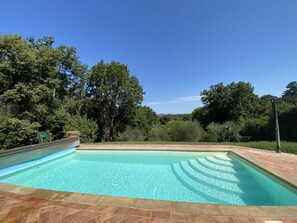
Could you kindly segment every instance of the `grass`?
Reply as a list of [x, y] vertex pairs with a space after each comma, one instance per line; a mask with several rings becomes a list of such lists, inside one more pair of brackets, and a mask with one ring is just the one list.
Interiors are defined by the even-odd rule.
[[[232, 145], [246, 147], [254, 148], [258, 149], [269, 150], [275, 151], [276, 149], [276, 144], [275, 142], [267, 141], [256, 141], [254, 142], [244, 142], [232, 143], [228, 143], [226, 144]], [[281, 142], [281, 151], [286, 153], [290, 153], [297, 154], [297, 142], [288, 142], [285, 141]]]
[[[180, 145], [178, 144], [197, 145], [229, 145], [245, 147], [260, 149], [267, 150], [275, 151], [276, 145], [276, 143], [271, 141], [263, 141], [243, 142], [218, 142], [220, 143], [212, 142], [178, 142], [158, 141], [128, 141], [124, 142], [106, 142], [106, 144], [165, 144], [163, 145], [169, 144]], [[290, 153], [297, 154], [297, 142], [290, 142], [282, 141], [281, 144], [281, 151], [286, 153]]]

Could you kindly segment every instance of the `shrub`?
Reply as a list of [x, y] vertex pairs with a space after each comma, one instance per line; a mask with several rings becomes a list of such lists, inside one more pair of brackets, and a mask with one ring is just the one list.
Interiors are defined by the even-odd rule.
[[37, 140], [37, 136], [39, 125], [37, 122], [31, 123], [27, 120], [22, 120], [15, 118], [10, 117], [10, 116], [1, 114], [0, 117], [0, 149], [8, 149], [22, 146], [29, 145], [36, 142]]
[[98, 127], [95, 121], [92, 120], [87, 118], [86, 116], [74, 115], [72, 116], [68, 116], [67, 120], [63, 129], [65, 131], [63, 132], [72, 131], [79, 131], [80, 133], [80, 139], [82, 143], [93, 142], [96, 140], [96, 135], [98, 128]]
[[144, 141], [145, 139], [145, 134], [139, 128], [135, 127], [127, 126], [124, 132], [119, 134], [119, 140], [122, 141]]
[[241, 126], [231, 121], [229, 121], [222, 124], [214, 123], [210, 123], [207, 127], [207, 134], [205, 138], [205, 141], [214, 142], [227, 142], [225, 141], [233, 142], [239, 142], [241, 137], [239, 133], [241, 129]]
[[151, 135], [151, 140], [154, 141], [170, 141], [170, 136], [169, 138], [167, 127], [164, 125], [157, 125], [153, 127]]
[[205, 137], [204, 141], [211, 142], [217, 142], [221, 141], [222, 137], [221, 135], [222, 133], [225, 129], [225, 128], [222, 124], [214, 123], [213, 122], [211, 123], [207, 126], [207, 135]]
[[60, 110], [56, 110], [54, 114], [48, 118], [47, 123], [48, 121], [47, 128], [42, 130], [44, 131], [49, 129], [52, 135], [54, 141], [55, 140], [60, 139], [65, 137], [65, 133], [64, 128], [71, 116], [70, 115], [67, 111], [63, 109], [58, 109]]
[[200, 141], [203, 136], [204, 133], [203, 130], [198, 122], [194, 122], [186, 121], [186, 122], [178, 120], [174, 120], [169, 122], [168, 122], [167, 126], [169, 138], [170, 138], [170, 141], [189, 141], [195, 142]]
[[251, 137], [253, 141], [266, 139], [270, 139], [268, 136], [268, 127], [269, 117], [267, 116], [263, 116], [258, 118], [253, 118], [246, 120], [246, 121], [243, 128], [241, 132], [241, 134], [247, 136], [251, 136]]

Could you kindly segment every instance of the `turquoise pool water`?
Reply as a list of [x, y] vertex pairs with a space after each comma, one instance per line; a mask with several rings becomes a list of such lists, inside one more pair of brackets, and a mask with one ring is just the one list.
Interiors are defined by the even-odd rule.
[[297, 197], [295, 189], [291, 188], [280, 181], [258, 170], [247, 163], [231, 155], [224, 153], [166, 152], [144, 151], [75, 151], [69, 154], [47, 162], [39, 163], [34, 166], [0, 177], [1, 182], [31, 187], [64, 191], [138, 198], [179, 201], [224, 204], [247, 205], [297, 205]]

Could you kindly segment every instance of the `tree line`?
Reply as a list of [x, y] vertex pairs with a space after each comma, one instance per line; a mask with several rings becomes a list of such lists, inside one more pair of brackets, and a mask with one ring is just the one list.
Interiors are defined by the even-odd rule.
[[37, 132], [43, 131], [50, 135], [53, 140], [64, 137], [67, 130], [80, 130], [82, 142], [104, 141], [115, 141], [118, 133], [124, 130], [127, 124], [131, 123], [136, 111], [143, 99], [144, 91], [137, 78], [130, 73], [126, 65], [113, 61], [107, 64], [102, 60], [90, 69], [80, 61], [75, 48], [64, 45], [54, 46], [54, 37], [46, 37], [35, 40], [32, 36], [25, 39], [18, 35], [1, 35], [0, 40], [0, 108], [1, 112], [0, 119], [0, 147], [4, 149], [35, 143]]
[[[228, 142], [251, 141], [271, 141], [275, 139], [275, 126], [272, 108], [272, 99], [277, 101], [277, 106], [279, 117], [281, 139], [287, 141], [297, 141], [297, 81], [292, 81], [286, 87], [281, 97], [270, 95], [259, 96], [255, 94], [253, 86], [249, 83], [244, 82], [232, 83], [226, 85], [220, 83], [210, 86], [210, 88], [202, 91], [201, 96], [204, 106], [197, 108], [190, 114], [173, 115], [169, 114], [158, 117], [152, 112], [149, 116], [144, 116], [143, 112], [137, 111], [137, 122], [125, 129], [125, 131], [119, 134], [118, 140], [127, 141], [141, 141], [145, 140], [152, 141], [175, 141], [208, 142]], [[146, 131], [141, 130], [145, 127]], [[147, 110], [150, 108], [141, 108]], [[150, 120], [150, 122], [145, 121]]]
[[[203, 106], [194, 110], [191, 114], [169, 115], [158, 116], [152, 109], [146, 106], [141, 106], [143, 99], [144, 91], [135, 75], [130, 74], [128, 66], [115, 61], [106, 63], [102, 60], [90, 68], [81, 62], [74, 47], [63, 45], [56, 46], [53, 37], [45, 37], [38, 39], [31, 37], [25, 39], [18, 35], [1, 35], [0, 41], [0, 149], [6, 149], [36, 143], [38, 132], [46, 132], [52, 140], [63, 138], [67, 131], [77, 130], [81, 132], [81, 142], [124, 141], [211, 141], [272, 140], [274, 136], [271, 101], [277, 97], [270, 95], [265, 95], [261, 97], [255, 94], [253, 86], [249, 83], [242, 82], [226, 84], [219, 83], [201, 92]], [[290, 141], [297, 141], [297, 82], [293, 81], [287, 85], [282, 96], [277, 99], [279, 113], [281, 138]]]

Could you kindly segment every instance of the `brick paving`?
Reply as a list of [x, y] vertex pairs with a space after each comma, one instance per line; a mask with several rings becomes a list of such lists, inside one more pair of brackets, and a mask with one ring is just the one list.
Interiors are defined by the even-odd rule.
[[297, 217], [285, 218], [287, 217], [277, 218], [265, 218], [261, 217], [257, 218], [234, 216], [221, 216], [199, 215], [184, 213], [161, 211], [156, 211], [147, 209], [143, 209], [122, 207], [113, 207], [98, 205], [80, 204], [82, 203], [49, 200], [45, 199], [28, 196], [23, 196], [7, 192], [0, 192], [0, 222], [7, 223], [13, 222], [26, 223], [44, 223], [48, 222], [59, 223], [71, 223], [69, 222], [78, 223], [146, 223], [150, 222], [155, 223], [189, 223], [193, 222], [214, 223], [264, 223], [269, 220], [274, 221], [281, 221], [285, 223], [290, 223], [297, 222]]
[[[42, 223], [47, 222], [94, 222], [117, 223], [146, 223], [150, 222], [159, 223], [164, 223], [168, 222], [177, 223], [189, 223], [193, 222], [216, 223], [254, 223], [277, 222], [290, 223], [297, 222], [297, 207], [255, 207], [249, 206], [245, 207], [235, 206], [211, 205], [207, 204], [159, 201], [139, 199], [120, 198], [104, 196], [75, 194], [75, 193], [56, 192], [22, 187], [10, 185], [0, 184], [0, 222], [6, 223], [15, 222], [38, 222]], [[297, 155], [283, 154], [277, 154], [270, 152], [232, 147], [192, 146], [181, 146], [169, 146], [170, 150], [206, 150], [224, 150], [229, 149], [261, 166], [267, 168], [276, 175], [280, 175], [290, 182], [293, 183], [297, 182]], [[166, 150], [167, 146], [140, 146], [149, 148], [154, 147], [155, 149]], [[89, 145], [83, 145], [82, 148], [93, 148]], [[131, 145], [126, 148], [140, 148]], [[95, 145], [97, 149], [100, 146]]]

